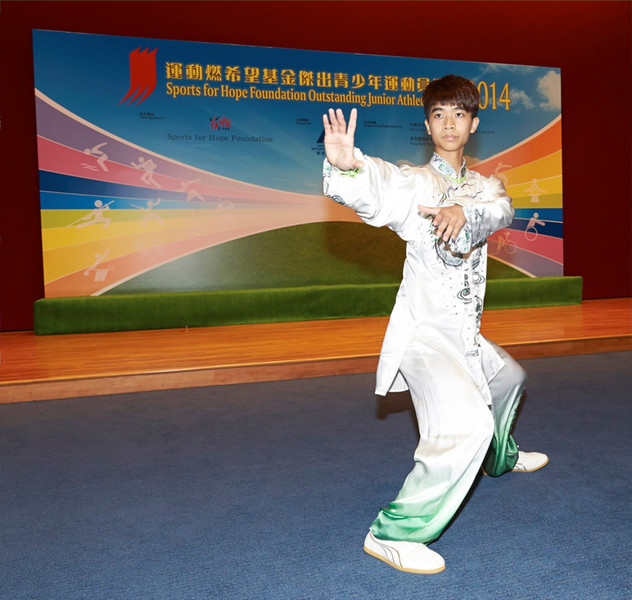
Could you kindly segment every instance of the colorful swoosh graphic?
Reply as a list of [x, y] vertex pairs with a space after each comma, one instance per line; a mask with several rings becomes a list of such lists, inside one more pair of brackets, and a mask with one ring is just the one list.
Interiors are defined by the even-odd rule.
[[510, 228], [495, 233], [488, 239], [490, 255], [533, 276], [561, 276], [563, 272], [562, 186], [561, 116], [557, 116], [548, 126], [517, 145], [476, 164], [472, 168], [487, 176], [496, 175], [504, 182], [515, 208], [515, 218]]
[[[45, 287], [46, 297], [98, 295], [140, 274], [179, 258], [225, 242], [272, 229], [319, 221], [357, 221], [355, 214], [323, 197], [289, 192], [253, 185], [224, 177], [183, 164], [134, 145], [88, 123], [59, 106], [40, 92], [36, 92], [38, 122], [45, 123], [38, 137]], [[51, 140], [41, 135], [42, 130], [61, 133]], [[141, 168], [148, 161], [152, 162], [151, 168]]]
[[[191, 167], [132, 144], [87, 122], [36, 90], [45, 287], [47, 297], [98, 295], [158, 266], [218, 244], [272, 229], [328, 220], [357, 221], [353, 213], [320, 196], [283, 191], [250, 184]], [[563, 271], [561, 122], [560, 116], [543, 129], [524, 141], [483, 161], [472, 161], [473, 168], [485, 175], [495, 175], [503, 180], [514, 202], [516, 215], [511, 227], [494, 234], [489, 239], [490, 255], [532, 276], [558, 276]]]

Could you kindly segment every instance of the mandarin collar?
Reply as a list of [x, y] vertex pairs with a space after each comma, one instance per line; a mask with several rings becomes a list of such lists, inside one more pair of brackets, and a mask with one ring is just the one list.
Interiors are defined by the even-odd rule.
[[466, 180], [467, 168], [465, 159], [464, 158], [459, 173], [457, 173], [453, 166], [437, 153], [435, 152], [430, 160], [430, 164], [443, 175], [448, 179], [457, 183], [460, 184]]

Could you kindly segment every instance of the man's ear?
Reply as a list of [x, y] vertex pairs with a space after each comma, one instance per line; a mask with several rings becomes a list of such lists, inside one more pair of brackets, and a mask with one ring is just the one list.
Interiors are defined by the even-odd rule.
[[476, 131], [480, 121], [478, 117], [474, 117], [472, 121], [471, 130], [470, 128], [470, 133], [474, 133]]
[[425, 124], [428, 135], [431, 135], [431, 133], [428, 121], [429, 120], [425, 119], [424, 124]]

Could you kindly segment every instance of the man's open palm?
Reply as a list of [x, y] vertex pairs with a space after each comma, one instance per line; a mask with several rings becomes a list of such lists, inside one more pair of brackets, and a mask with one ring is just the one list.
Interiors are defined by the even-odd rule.
[[351, 111], [348, 126], [345, 120], [343, 113], [341, 109], [329, 109], [328, 114], [323, 114], [324, 136], [324, 142], [327, 159], [334, 166], [342, 170], [348, 170], [362, 167], [364, 163], [354, 157], [354, 137], [357, 120], [357, 109], [353, 108]]

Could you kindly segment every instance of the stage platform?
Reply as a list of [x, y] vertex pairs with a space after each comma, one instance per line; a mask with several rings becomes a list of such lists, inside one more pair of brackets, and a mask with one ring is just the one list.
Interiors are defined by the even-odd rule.
[[[374, 371], [388, 320], [385, 316], [366, 318], [329, 320], [108, 333], [37, 336], [32, 332], [0, 332], [0, 403], [31, 401], [143, 391], [302, 378]], [[578, 305], [485, 311], [482, 328], [483, 334], [506, 348], [517, 359], [549, 356], [632, 350], [632, 298], [585, 301]]]

